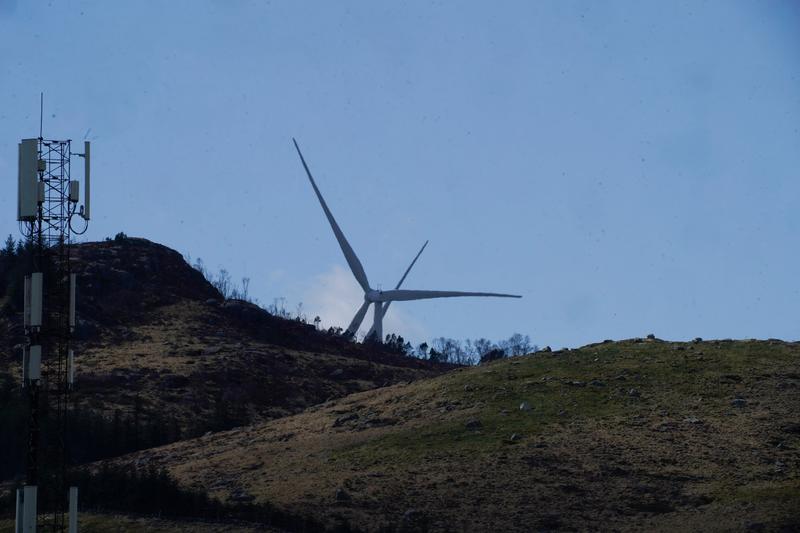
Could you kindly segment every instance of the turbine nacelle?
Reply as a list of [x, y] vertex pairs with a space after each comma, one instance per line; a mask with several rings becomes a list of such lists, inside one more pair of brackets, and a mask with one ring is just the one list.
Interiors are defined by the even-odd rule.
[[364, 293], [364, 301], [369, 303], [380, 302], [384, 301], [382, 298], [382, 291], [371, 289]]

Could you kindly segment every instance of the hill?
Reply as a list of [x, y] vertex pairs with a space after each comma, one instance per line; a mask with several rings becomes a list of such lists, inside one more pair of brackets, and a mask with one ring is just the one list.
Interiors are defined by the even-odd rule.
[[800, 344], [777, 341], [712, 341], [688, 343], [637, 339], [591, 345], [575, 350], [536, 354], [453, 371], [438, 377], [362, 392], [312, 407], [299, 414], [136, 453], [116, 460], [117, 465], [133, 468], [164, 466], [185, 486], [200, 489], [225, 502], [245, 497], [257, 502], [270, 502], [333, 524], [342, 518], [362, 529], [498, 531], [564, 530], [796, 530], [800, 525]]
[[[227, 533], [251, 533], [280, 532], [281, 530], [266, 527], [254, 524], [248, 524], [236, 522], [232, 523], [228, 522], [223, 523], [198, 520], [173, 520], [156, 517], [136, 517], [117, 514], [102, 514], [86, 512], [80, 514], [79, 523], [79, 530], [83, 533], [107, 533], [111, 531], [115, 533], [139, 533], [143, 531], [150, 533], [180, 533], [190, 530], [196, 533], [211, 533], [223, 531]], [[14, 519], [0, 519], [0, 531], [13, 531], [14, 525]]]
[[[81, 412], [96, 415], [75, 421], [78, 433], [95, 434], [93, 440], [77, 447], [93, 446], [106, 456], [117, 452], [292, 414], [330, 399], [392, 383], [405, 382], [437, 374], [448, 368], [393, 353], [381, 347], [360, 345], [315, 329], [312, 325], [273, 316], [254, 304], [239, 300], [227, 300], [196, 270], [189, 265], [178, 252], [144, 239], [121, 238], [82, 244], [73, 247], [74, 269], [78, 275], [78, 327], [76, 333], [76, 390], [74, 399]], [[0, 292], [0, 347], [0, 401], [18, 391], [23, 334], [18, 274], [23, 271], [18, 263], [10, 284]], [[3, 448], [13, 447], [2, 437]], [[0, 419], [9, 419], [0, 409]]]

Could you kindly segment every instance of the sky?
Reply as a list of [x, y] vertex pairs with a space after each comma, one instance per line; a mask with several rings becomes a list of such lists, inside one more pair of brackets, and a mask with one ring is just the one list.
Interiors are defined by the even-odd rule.
[[394, 303], [383, 326], [417, 343], [435, 337], [501, 339], [517, 331], [554, 348], [654, 334], [664, 339], [800, 337], [800, 4], [792, 1], [430, 2], [281, 2], [204, 0], [156, 2], [0, 0], [0, 214], [0, 235], [15, 234], [17, 142], [38, 135], [39, 92], [45, 92], [44, 137], [92, 141], [92, 222], [82, 240], [99, 240], [120, 232], [157, 241], [238, 278], [250, 277], [250, 294], [266, 306], [278, 299], [327, 325], [347, 325], [363, 299], [300, 165], [290, 139], [296, 137], [325, 198], [376, 288], [392, 288], [422, 244], [431, 240], [403, 286], [416, 289], [511, 292], [523, 299], [456, 299]]

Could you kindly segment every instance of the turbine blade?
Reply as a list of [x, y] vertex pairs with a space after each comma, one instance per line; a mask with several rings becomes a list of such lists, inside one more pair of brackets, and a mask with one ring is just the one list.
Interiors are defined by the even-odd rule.
[[369, 333], [368, 332], [368, 337], [374, 333], [374, 340], [379, 343], [383, 342], [382, 314], [382, 308], [380, 302], [376, 302], [374, 309], [374, 320], [373, 325]]
[[[376, 326], [379, 322], [381, 325], [381, 332], [382, 330], [382, 320], [388, 308], [390, 302], [385, 303], [377, 302], [375, 304], [375, 309], [376, 313], [373, 320], [373, 324], [368, 331], [365, 338], [371, 337], [376, 330]], [[380, 315], [377, 314], [379, 311]], [[382, 306], [380, 308], [377, 306]]]
[[293, 137], [293, 142], [309, 179], [343, 253], [348, 264], [354, 276], [365, 292], [370, 290], [369, 283], [366, 274], [362, 265], [334, 218], [315, 182], [297, 143]]
[[381, 318], [383, 318], [387, 312], [389, 307], [391, 303], [391, 301], [388, 301], [382, 304], [381, 313]]
[[364, 318], [370, 304], [370, 303], [365, 301], [359, 309], [348, 327], [346, 331], [351, 335], [355, 335], [357, 332]]
[[402, 284], [406, 278], [412, 268], [427, 245], [429, 241], [426, 240], [422, 247], [406, 270], [402, 277], [394, 289], [399, 289]]
[[377, 300], [386, 302], [393, 301], [403, 301], [440, 298], [457, 297], [494, 297], [521, 298], [521, 295], [516, 295], [499, 293], [477, 292], [445, 291], [415, 290], [389, 290], [380, 292]]
[[[399, 289], [402, 284], [406, 278], [410, 271], [429, 242], [427, 239], [409, 266], [396, 286], [395, 289]], [[388, 309], [392, 301], [388, 301], [383, 304], [381, 311], [381, 318], [383, 318], [388, 310]], [[374, 330], [374, 325], [368, 334], [368, 337]]]

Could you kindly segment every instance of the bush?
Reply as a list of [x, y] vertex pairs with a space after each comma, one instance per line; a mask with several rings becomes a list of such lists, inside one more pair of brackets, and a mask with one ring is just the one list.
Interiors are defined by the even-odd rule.
[[497, 360], [502, 359], [507, 357], [505, 350], [498, 348], [494, 348], [480, 357], [480, 365], [488, 362]]
[[[314, 519], [294, 514], [277, 508], [270, 504], [227, 504], [211, 498], [205, 493], [180, 487], [175, 479], [164, 469], [151, 468], [140, 470], [114, 465], [104, 464], [96, 471], [83, 470], [72, 472], [72, 484], [79, 487], [81, 506], [88, 509], [162, 516], [176, 518], [195, 518], [215, 520], [237, 519], [250, 521], [290, 531], [326, 531], [325, 527]], [[338, 530], [351, 531], [345, 522]]]

